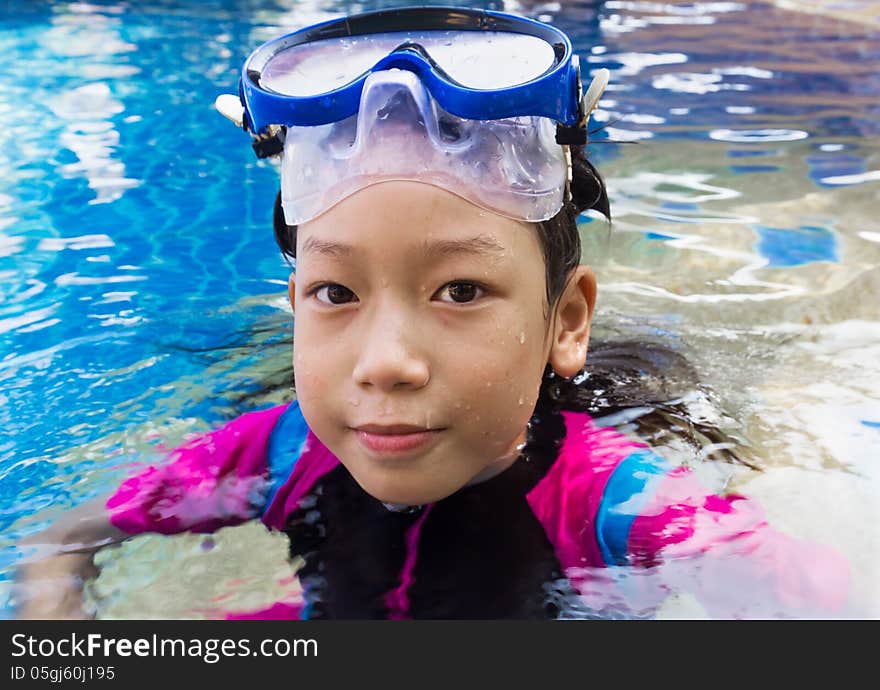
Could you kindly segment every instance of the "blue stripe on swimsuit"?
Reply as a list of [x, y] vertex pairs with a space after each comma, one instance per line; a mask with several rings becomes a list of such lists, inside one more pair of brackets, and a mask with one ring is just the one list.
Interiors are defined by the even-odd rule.
[[270, 435], [267, 449], [269, 476], [269, 484], [265, 508], [269, 507], [275, 499], [278, 492], [290, 476], [297, 461], [302, 455], [309, 430], [297, 401], [293, 401], [278, 419]]
[[628, 455], [614, 470], [607, 483], [596, 517], [596, 536], [606, 565], [623, 565], [627, 563], [627, 543], [631, 527], [636, 517], [641, 514], [663, 478], [673, 468], [668, 461], [648, 450], [641, 450]]

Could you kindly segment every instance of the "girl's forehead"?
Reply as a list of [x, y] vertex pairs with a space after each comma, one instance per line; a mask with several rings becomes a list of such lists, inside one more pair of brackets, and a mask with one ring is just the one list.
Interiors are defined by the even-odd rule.
[[514, 258], [520, 254], [541, 256], [534, 225], [501, 216], [485, 210], [445, 190], [428, 184], [408, 181], [392, 181], [371, 186], [350, 196], [317, 218], [302, 225], [297, 233], [298, 257], [304, 258], [311, 253], [328, 254], [363, 253], [417, 251], [433, 258], [440, 258], [471, 253], [499, 259], [505, 257]]

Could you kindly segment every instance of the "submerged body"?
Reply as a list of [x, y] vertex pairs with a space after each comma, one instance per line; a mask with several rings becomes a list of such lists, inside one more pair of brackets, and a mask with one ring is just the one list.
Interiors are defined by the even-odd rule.
[[[706, 491], [688, 469], [673, 467], [642, 444], [608, 428], [597, 426], [586, 413], [566, 413], [540, 423], [563, 425], [561, 448], [532, 441], [509, 468], [489, 480], [468, 486], [437, 502], [403, 509], [384, 504], [362, 490], [340, 462], [308, 429], [297, 402], [245, 415], [176, 451], [171, 462], [128, 479], [107, 502], [108, 518], [124, 534], [207, 532], [259, 518], [267, 528], [288, 533], [291, 555], [304, 558], [298, 573], [303, 592], [303, 602], [284, 602], [262, 611], [230, 613], [231, 618], [386, 618], [471, 619], [645, 616], [670, 593], [648, 579], [629, 609], [623, 608], [612, 578], [600, 574], [621, 567], [654, 568], [670, 558], [700, 557], [704, 566], [748, 553], [751, 575], [759, 586], [752, 604], [759, 609], [768, 604], [763, 585], [799, 613], [827, 614], [841, 608], [846, 602], [846, 571], [831, 550], [801, 544], [770, 528], [758, 506], [742, 496], [718, 496]], [[701, 601], [709, 612], [724, 616], [724, 597], [704, 589]], [[809, 553], [814, 565], [810, 572], [799, 572], [795, 565]], [[802, 595], [816, 590], [827, 594], [812, 601]]]

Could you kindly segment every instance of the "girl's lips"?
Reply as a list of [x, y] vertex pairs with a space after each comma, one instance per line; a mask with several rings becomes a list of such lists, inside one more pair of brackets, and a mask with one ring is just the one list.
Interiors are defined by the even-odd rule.
[[387, 454], [402, 453], [415, 450], [427, 444], [435, 438], [440, 431], [439, 429], [404, 430], [395, 430], [391, 432], [385, 429], [380, 430], [372, 427], [354, 429], [360, 443], [368, 449], [376, 453]]

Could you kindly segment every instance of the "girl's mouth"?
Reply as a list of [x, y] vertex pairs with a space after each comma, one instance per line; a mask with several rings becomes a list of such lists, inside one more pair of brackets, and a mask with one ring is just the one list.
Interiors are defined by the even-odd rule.
[[427, 428], [404, 424], [388, 425], [374, 425], [370, 424], [353, 428], [359, 441], [366, 449], [375, 453], [386, 454], [393, 454], [409, 452], [421, 448], [436, 438], [442, 429]]

